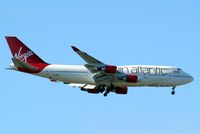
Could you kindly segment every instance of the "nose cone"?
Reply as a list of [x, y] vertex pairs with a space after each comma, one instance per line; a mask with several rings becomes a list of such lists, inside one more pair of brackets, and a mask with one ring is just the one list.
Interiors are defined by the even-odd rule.
[[193, 81], [194, 79], [191, 75], [187, 74], [187, 83], [189, 83]]
[[190, 74], [189, 82], [192, 82], [194, 79]]

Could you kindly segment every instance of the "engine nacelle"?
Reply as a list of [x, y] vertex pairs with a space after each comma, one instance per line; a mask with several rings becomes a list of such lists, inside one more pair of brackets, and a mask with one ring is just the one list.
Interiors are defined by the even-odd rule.
[[89, 89], [81, 88], [82, 91], [86, 91], [86, 92], [94, 94], [98, 94], [99, 92], [98, 88], [96, 87], [93, 89]]
[[126, 78], [126, 82], [135, 83], [139, 82], [138, 81], [138, 76], [136, 75], [127, 75]]
[[128, 92], [128, 88], [125, 86], [119, 86], [121, 87], [116, 87], [115, 89], [115, 93], [118, 94], [127, 94]]
[[109, 73], [113, 74], [116, 73], [117, 69], [117, 67], [116, 66], [109, 65], [105, 66], [104, 70], [106, 72], [104, 73]]

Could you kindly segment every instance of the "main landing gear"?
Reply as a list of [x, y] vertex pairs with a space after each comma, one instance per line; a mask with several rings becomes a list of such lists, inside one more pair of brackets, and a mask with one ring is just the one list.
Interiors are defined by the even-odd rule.
[[106, 87], [105, 91], [103, 95], [105, 96], [103, 97], [106, 97], [110, 91], [113, 91], [111, 90], [115, 88], [113, 84], [111, 84], [110, 87]]
[[106, 90], [104, 94], [103, 94], [105, 98], [108, 94], [110, 92]]
[[98, 88], [100, 93], [103, 93], [106, 89], [105, 85], [100, 85]]
[[172, 91], [171, 94], [174, 95], [175, 95], [175, 88], [177, 87], [172, 87]]
[[100, 93], [104, 93], [103, 92], [105, 93], [103, 94], [105, 98], [107, 96], [110, 91], [109, 88], [104, 85], [99, 85], [98, 89]]

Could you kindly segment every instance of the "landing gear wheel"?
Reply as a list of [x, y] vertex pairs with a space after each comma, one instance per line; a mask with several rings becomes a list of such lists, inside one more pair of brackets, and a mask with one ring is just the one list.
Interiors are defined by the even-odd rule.
[[175, 95], [175, 91], [172, 91], [171, 94], [174, 95]]
[[108, 94], [106, 91], [104, 94], [104, 96], [105, 98]]
[[177, 87], [172, 87], [172, 91], [171, 94], [174, 95], [175, 95], [175, 88]]
[[104, 93], [104, 97], [106, 97], [110, 91], [107, 89]]
[[104, 90], [102, 91], [105, 91], [103, 95], [104, 95], [105, 98], [114, 88], [115, 88], [113, 84], [111, 83], [112, 84], [108, 87], [103, 86], [105, 87], [103, 88]]

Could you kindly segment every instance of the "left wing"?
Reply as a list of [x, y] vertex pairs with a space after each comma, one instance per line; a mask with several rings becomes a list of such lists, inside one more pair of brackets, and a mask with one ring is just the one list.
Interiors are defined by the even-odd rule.
[[84, 88], [89, 89], [93, 89], [97, 86], [94, 85], [82, 84], [73, 83], [70, 83], [69, 86], [74, 87]]

